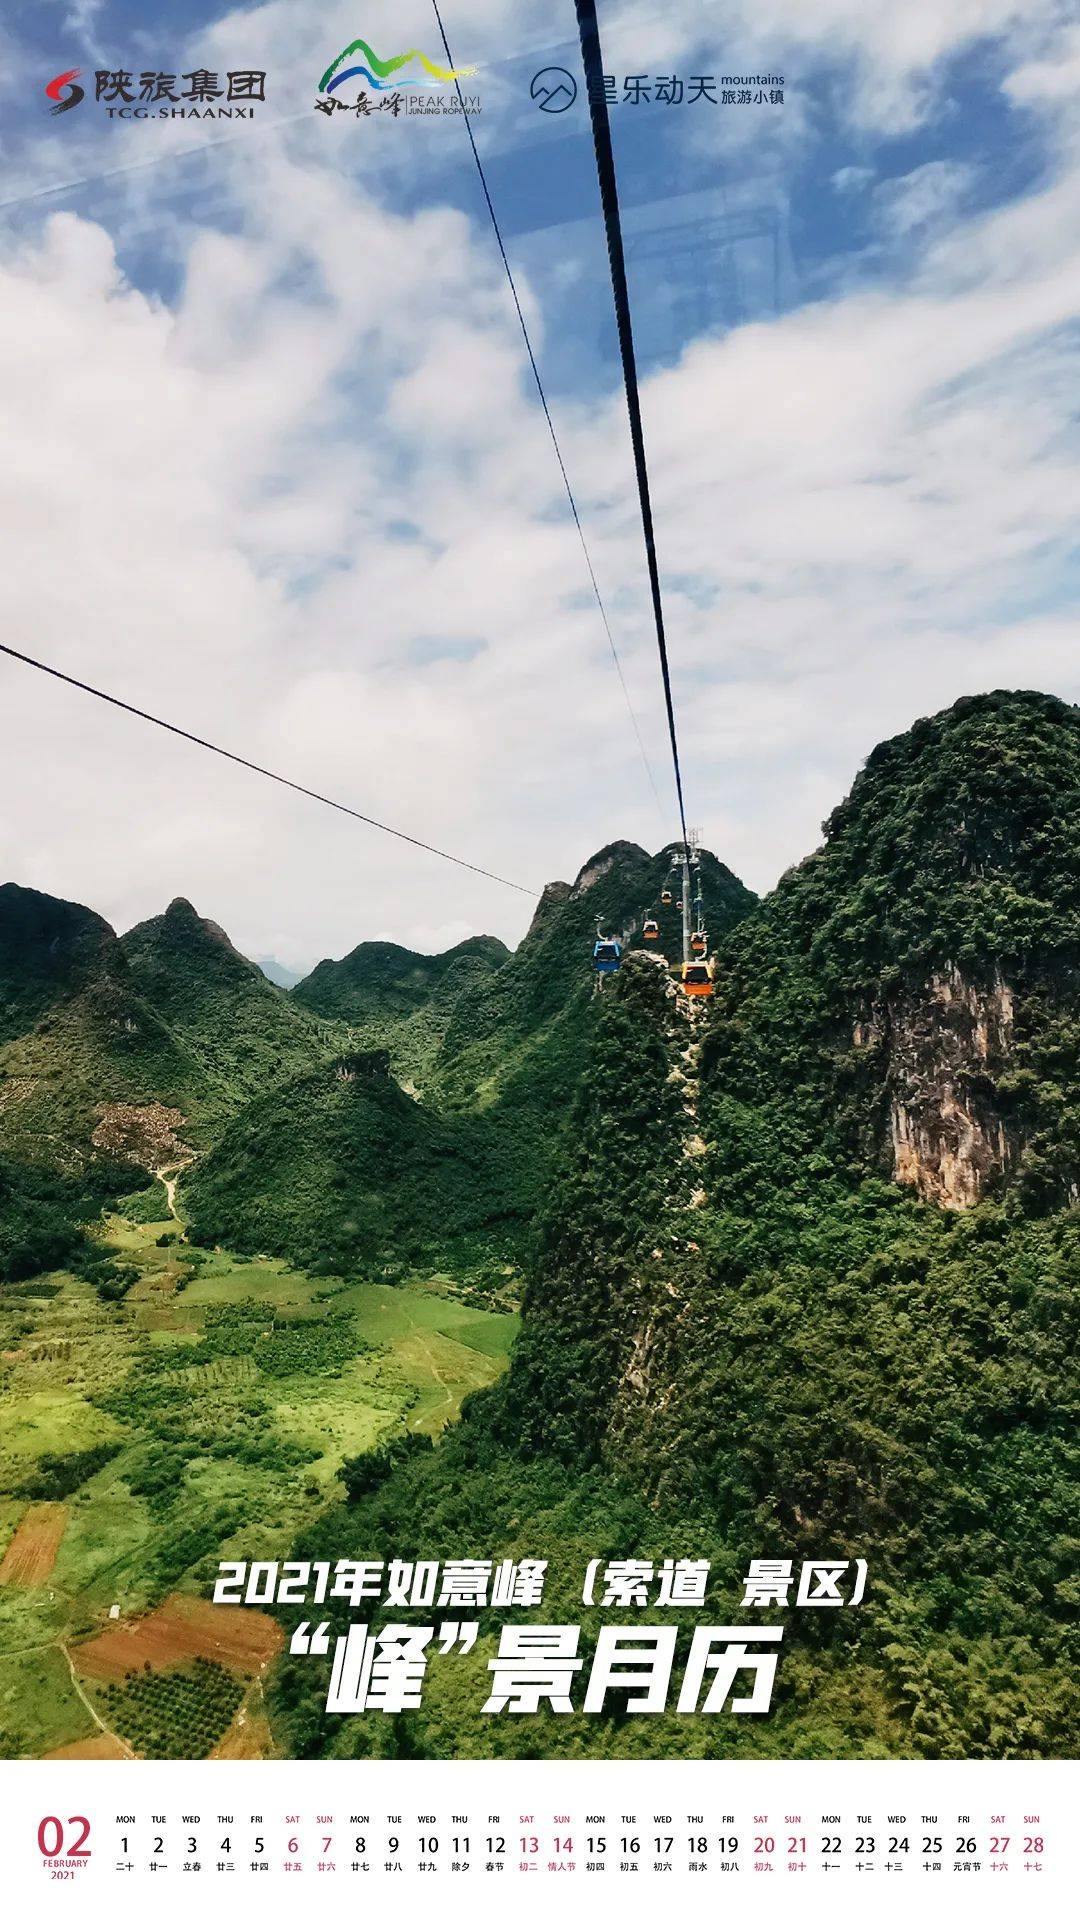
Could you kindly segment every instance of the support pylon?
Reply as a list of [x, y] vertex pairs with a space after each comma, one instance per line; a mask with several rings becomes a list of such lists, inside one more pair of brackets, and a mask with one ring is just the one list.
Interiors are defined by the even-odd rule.
[[687, 845], [684, 845], [678, 857], [682, 872], [682, 956], [684, 965], [689, 963], [691, 955], [690, 943], [691, 931], [691, 867], [699, 867], [699, 830], [689, 829]]

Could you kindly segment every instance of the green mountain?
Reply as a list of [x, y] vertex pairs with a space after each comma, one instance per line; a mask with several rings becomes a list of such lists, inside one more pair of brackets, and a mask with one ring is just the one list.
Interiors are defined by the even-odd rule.
[[293, 999], [313, 1012], [348, 1024], [358, 1045], [368, 1048], [388, 1047], [397, 1076], [431, 1090], [434, 1063], [459, 1000], [481, 984], [510, 957], [508, 948], [491, 936], [475, 936], [438, 955], [423, 955], [387, 942], [363, 942], [341, 961], [323, 960], [295, 990]]
[[875, 750], [847, 800], [826, 823], [824, 848], [789, 876], [727, 951], [707, 1054], [706, 1077], [718, 1119], [753, 1111], [792, 1161], [825, 1149], [833, 1163], [880, 1172], [951, 1209], [967, 1208], [986, 1195], [1011, 1196], [1014, 1207], [1055, 1209], [1078, 1197], [1080, 1162], [1080, 717], [1076, 709], [1042, 695], [1000, 693], [962, 702]]
[[[582, 1051], [593, 1013], [594, 986], [590, 957], [598, 925], [605, 935], [621, 938], [629, 951], [645, 947], [641, 928], [650, 912], [659, 919], [662, 939], [651, 948], [674, 962], [681, 958], [681, 919], [677, 906], [661, 907], [661, 893], [671, 878], [672, 846], [652, 857], [632, 842], [615, 842], [600, 850], [581, 870], [573, 883], [553, 882], [545, 888], [527, 935], [507, 963], [459, 1000], [435, 1065], [442, 1098], [448, 1105], [521, 1108], [542, 1116], [545, 1130], [564, 1113], [580, 1074]], [[709, 851], [701, 851], [700, 879], [705, 915], [713, 945], [753, 908], [756, 898]]]
[[[198, 1090], [197, 1068], [166, 1023], [137, 990], [122, 948], [111, 928], [90, 911], [10, 886], [0, 890], [0, 946], [4, 953], [8, 1040], [0, 1049], [0, 1151], [76, 1178], [107, 1147], [93, 1137], [109, 1113], [153, 1108], [152, 1125], [164, 1138], [171, 1135], [166, 1109], [180, 1119]], [[117, 1141], [117, 1155], [128, 1159], [127, 1144]], [[169, 1155], [181, 1157], [175, 1138]]]
[[[705, 1011], [681, 1001], [661, 967], [635, 955], [595, 1006], [563, 1152], [547, 1194], [527, 1289], [524, 1327], [503, 1383], [466, 1405], [463, 1426], [369, 1497], [311, 1529], [302, 1556], [336, 1553], [546, 1553], [554, 1570], [548, 1618], [576, 1619], [573, 1577], [597, 1553], [707, 1556], [717, 1570], [719, 1618], [736, 1617], [749, 1559], [866, 1558], [868, 1599], [859, 1610], [789, 1612], [776, 1703], [768, 1722], [547, 1721], [542, 1751], [630, 1756], [699, 1752], [851, 1757], [1074, 1754], [1080, 1744], [1080, 1692], [1075, 1679], [1080, 1463], [1080, 711], [1043, 695], [1000, 693], [965, 701], [878, 748], [825, 829], [825, 842], [720, 943], [718, 995]], [[532, 1752], [529, 1732], [482, 1724], [446, 1678], [410, 1733], [415, 1754]], [[278, 1696], [288, 1735], [302, 1751], [378, 1751], [377, 1733], [314, 1726], [296, 1662]]]
[[134, 927], [120, 942], [135, 988], [163, 1021], [199, 1074], [200, 1088], [197, 1119], [202, 1137], [207, 1137], [248, 1099], [282, 1085], [330, 1054], [335, 1039], [328, 1028], [268, 981], [256, 965], [239, 954], [220, 927], [198, 916], [188, 901], [177, 898], [162, 915]]
[[0, 1044], [29, 1030], [48, 1009], [106, 971], [115, 936], [109, 924], [88, 909], [11, 883], [0, 886]]
[[123, 1158], [150, 1167], [179, 1161], [204, 1145], [245, 1100], [329, 1055], [332, 1041], [321, 1023], [293, 1004], [232, 948], [225, 935], [182, 900], [119, 940], [103, 920], [86, 910], [11, 886], [0, 889], [0, 952], [3, 956], [7, 1042], [0, 1050], [0, 1150], [72, 1174], [103, 1157]]
[[[657, 904], [672, 861], [670, 849], [653, 858], [629, 843], [616, 843], [588, 862], [575, 883], [548, 886], [521, 947], [509, 957], [498, 942], [481, 938], [431, 958], [370, 942], [339, 963], [323, 962], [291, 999], [348, 1021], [351, 1051], [384, 1049], [396, 1077], [421, 1093], [427, 1113], [361, 1074], [357, 1085], [342, 1082], [338, 1062], [245, 1109], [184, 1184], [194, 1232], [202, 1239], [348, 1269], [359, 1258], [400, 1254], [451, 1266], [481, 1250], [495, 1258], [517, 1259], [543, 1195], [599, 1004], [590, 963], [597, 921], [640, 947], [642, 919], [655, 901], [673, 955], [679, 916]], [[734, 923], [754, 899], [711, 855], [702, 854], [703, 891], [714, 933]], [[401, 1162], [415, 1157], [424, 1171], [425, 1199], [411, 1224], [395, 1196], [407, 1194]]]
[[424, 955], [387, 942], [363, 942], [341, 961], [322, 960], [295, 990], [294, 998], [313, 1011], [357, 1025], [374, 1019], [406, 1017], [427, 1004], [448, 975], [456, 975], [462, 984], [476, 973], [485, 973], [499, 967], [509, 956], [509, 951], [499, 939], [478, 935], [438, 955]]
[[350, 1052], [246, 1105], [184, 1183], [190, 1237], [208, 1244], [222, 1242], [238, 1252], [279, 1254], [317, 1271], [352, 1273], [414, 1265], [454, 1267], [479, 1260], [504, 1262], [520, 1248], [535, 1186], [528, 1167], [493, 1116], [441, 1115], [416, 1102], [391, 1078], [388, 1052]]
[[[826, 826], [824, 847], [790, 874], [720, 949], [720, 985], [688, 1073], [689, 1106], [662, 1128], [669, 1009], [654, 980], [627, 979], [623, 993], [653, 1001], [651, 1070], [637, 1047], [656, 1118], [627, 1138], [603, 1125], [608, 1082], [630, 1041], [607, 1025], [583, 1087], [576, 1149], [543, 1240], [543, 1273], [508, 1401], [534, 1444], [615, 1461], [648, 1496], [699, 1505], [753, 1542], [873, 1549], [878, 1579], [900, 1599], [960, 1632], [1054, 1632], [1064, 1617], [1054, 1584], [1067, 1580], [1069, 1507], [1076, 1508], [1077, 1296], [1080, 1262], [1080, 712], [1041, 695], [999, 694], [966, 701], [879, 748]], [[931, 1555], [933, 1605], [915, 1568], [918, 1553]], [[576, 1380], [572, 1440], [565, 1411], [568, 1379]], [[621, 1179], [643, 1198], [618, 1197]]]

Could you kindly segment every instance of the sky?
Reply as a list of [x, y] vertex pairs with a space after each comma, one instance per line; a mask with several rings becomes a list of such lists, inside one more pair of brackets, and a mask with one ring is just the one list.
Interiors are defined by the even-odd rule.
[[[180, 0], [150, 27], [135, 0], [9, 0], [0, 28], [0, 490], [0, 638], [50, 664], [517, 883], [520, 893], [405, 846], [0, 657], [0, 876], [89, 904], [121, 931], [183, 894], [248, 950], [301, 970], [370, 938], [436, 951], [480, 930], [518, 941], [540, 890], [617, 837], [656, 849], [675, 837], [677, 817], [574, 12], [569, 0], [440, 0], [448, 40], [478, 108], [473, 124], [657, 792], [646, 772], [584, 564], [460, 117], [317, 112], [319, 77], [350, 41], [443, 59], [430, 0], [285, 0], [234, 11]], [[1021, 685], [1079, 698], [1076, 367], [1080, 332], [1080, 26], [1063, 0], [936, 0], [932, 8], [862, 0], [600, 0], [660, 564], [689, 818], [706, 844], [760, 892], [809, 851], [874, 744], [967, 693]], [[266, 70], [266, 98], [250, 120], [111, 119], [94, 90], [96, 71]], [[693, 76], [783, 76], [749, 103], [690, 100]], [[578, 81], [578, 99], [555, 115], [529, 97], [534, 75], [555, 65]], [[57, 115], [45, 85], [74, 67], [86, 98]]]

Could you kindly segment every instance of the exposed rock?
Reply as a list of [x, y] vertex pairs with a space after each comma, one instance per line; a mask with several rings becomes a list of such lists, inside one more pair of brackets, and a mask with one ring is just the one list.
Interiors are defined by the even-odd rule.
[[954, 1210], [975, 1205], [991, 1180], [1004, 1173], [1016, 1157], [1020, 1141], [1010, 1138], [997, 1096], [996, 1083], [1013, 1050], [1014, 994], [999, 974], [988, 988], [967, 979], [952, 965], [931, 977], [923, 993], [903, 997], [857, 1021], [852, 1040], [861, 1049], [882, 1041], [887, 1047], [888, 1141], [894, 1179], [916, 1188], [922, 1197]]
[[92, 1136], [92, 1144], [97, 1150], [138, 1165], [155, 1174], [164, 1169], [186, 1164], [193, 1158], [190, 1148], [178, 1136], [176, 1129], [187, 1124], [181, 1110], [153, 1103], [145, 1106], [110, 1104], [100, 1108], [101, 1119]]
[[618, 864], [628, 864], [648, 860], [644, 850], [633, 843], [618, 840], [599, 852], [579, 873], [573, 885], [573, 893], [577, 896], [588, 891]]

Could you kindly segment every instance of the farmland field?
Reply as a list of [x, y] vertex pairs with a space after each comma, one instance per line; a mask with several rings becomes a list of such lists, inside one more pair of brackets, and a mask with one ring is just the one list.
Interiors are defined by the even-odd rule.
[[251, 1608], [216, 1609], [211, 1602], [175, 1593], [158, 1609], [129, 1623], [110, 1624], [99, 1636], [79, 1643], [72, 1651], [74, 1663], [80, 1676], [100, 1680], [125, 1678], [140, 1668], [164, 1671], [187, 1660], [211, 1661], [235, 1673], [251, 1676], [261, 1672], [283, 1645], [282, 1630], [266, 1616]]
[[45, 1584], [51, 1571], [67, 1522], [67, 1511], [63, 1503], [38, 1503], [29, 1506], [21, 1519], [0, 1563], [0, 1585], [35, 1587]]
[[439, 1433], [468, 1393], [491, 1382], [506, 1364], [517, 1316], [467, 1305], [445, 1277], [415, 1273], [390, 1284], [315, 1277], [274, 1259], [243, 1259], [184, 1246], [175, 1222], [107, 1219], [102, 1237], [139, 1276], [121, 1300], [102, 1299], [89, 1282], [60, 1273], [0, 1293], [0, 1755], [261, 1754], [274, 1752], [261, 1681], [282, 1643], [277, 1624], [262, 1615], [211, 1608], [209, 1597], [219, 1558], [279, 1558], [314, 1512], [344, 1497], [336, 1474], [343, 1461], [398, 1432]]

